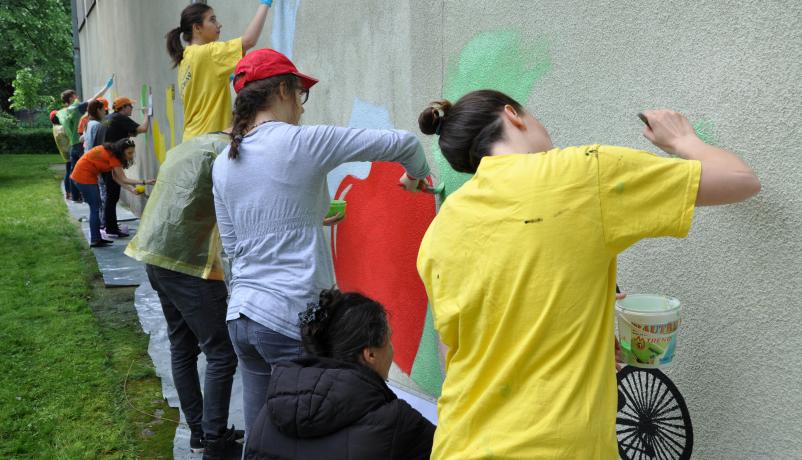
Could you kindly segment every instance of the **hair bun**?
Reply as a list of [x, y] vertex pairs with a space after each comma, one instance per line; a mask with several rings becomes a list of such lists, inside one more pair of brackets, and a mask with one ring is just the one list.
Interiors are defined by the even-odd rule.
[[336, 288], [321, 291], [318, 303], [309, 303], [306, 310], [298, 314], [300, 327], [309, 327], [313, 335], [319, 332], [326, 327], [338, 303], [342, 300], [343, 294]]
[[304, 345], [310, 352], [320, 356], [330, 356], [331, 352], [327, 338], [329, 334], [328, 327], [337, 305], [343, 299], [343, 294], [336, 288], [321, 291], [318, 303], [309, 303], [306, 310], [299, 314], [299, 325]]
[[325, 310], [331, 312], [331, 310], [335, 309], [337, 304], [341, 302], [344, 296], [342, 292], [334, 286], [332, 289], [326, 289], [321, 291], [319, 297], [318, 305]]
[[423, 133], [428, 135], [439, 134], [444, 120], [452, 106], [452, 104], [447, 100], [439, 100], [433, 102], [420, 113], [418, 120], [419, 128]]

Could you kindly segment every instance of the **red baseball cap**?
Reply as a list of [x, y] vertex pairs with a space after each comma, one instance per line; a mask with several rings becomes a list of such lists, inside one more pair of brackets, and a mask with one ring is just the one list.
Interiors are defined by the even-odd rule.
[[56, 118], [58, 110], [54, 110], [52, 111], [51, 111], [49, 116], [51, 123], [53, 123], [55, 118]]
[[265, 48], [254, 51], [248, 54], [240, 60], [235, 69], [234, 86], [235, 92], [239, 92], [247, 83], [279, 75], [290, 74], [296, 75], [300, 80], [303, 87], [308, 89], [315, 85], [319, 80], [313, 77], [300, 73], [292, 62], [284, 55], [272, 49]]

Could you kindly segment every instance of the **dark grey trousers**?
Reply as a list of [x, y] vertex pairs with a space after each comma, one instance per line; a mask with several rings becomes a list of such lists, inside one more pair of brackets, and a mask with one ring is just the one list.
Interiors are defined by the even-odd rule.
[[[151, 285], [158, 293], [168, 327], [173, 379], [186, 420], [193, 433], [198, 433], [202, 430], [207, 439], [214, 439], [226, 429], [233, 378], [237, 365], [237, 359], [229, 337], [225, 319], [227, 304], [227, 290], [224, 281], [207, 280], [147, 264], [146, 269]], [[196, 359], [201, 351], [205, 354], [207, 363], [203, 394], [201, 391]]]

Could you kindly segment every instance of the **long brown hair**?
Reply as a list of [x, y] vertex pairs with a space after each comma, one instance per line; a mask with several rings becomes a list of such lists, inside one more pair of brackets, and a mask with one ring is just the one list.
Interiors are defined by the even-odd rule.
[[110, 152], [122, 163], [122, 167], [125, 169], [129, 167], [133, 164], [133, 160], [129, 161], [125, 154], [125, 150], [132, 147], [135, 147], [135, 142], [133, 138], [124, 138], [114, 142], [107, 142], [103, 144], [103, 147]]
[[465, 95], [454, 104], [446, 100], [434, 101], [420, 113], [418, 121], [420, 130], [426, 135], [439, 134], [438, 144], [442, 153], [453, 169], [460, 172], [475, 173], [482, 158], [488, 155], [492, 145], [504, 136], [504, 125], [500, 115], [506, 105], [510, 105], [518, 111], [523, 111], [522, 106], [515, 100], [503, 93], [493, 90], [478, 90]]
[[201, 3], [196, 3], [188, 6], [181, 12], [180, 26], [171, 30], [165, 35], [167, 51], [173, 62], [173, 67], [177, 67], [183, 59], [184, 48], [181, 39], [189, 43], [192, 39], [194, 24], [202, 24], [204, 20], [204, 14], [213, 8], [205, 4]]
[[283, 83], [287, 91], [293, 95], [300, 86], [299, 78], [291, 74], [282, 74], [249, 83], [239, 91], [234, 104], [232, 130], [230, 135], [232, 139], [228, 156], [231, 159], [237, 159], [239, 152], [239, 147], [245, 134], [251, 129], [255, 117], [258, 112], [269, 108], [279, 93]]

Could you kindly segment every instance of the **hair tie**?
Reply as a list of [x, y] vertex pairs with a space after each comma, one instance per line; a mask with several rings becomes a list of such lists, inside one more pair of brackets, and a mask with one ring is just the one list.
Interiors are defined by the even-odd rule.
[[241, 143], [243, 139], [243, 136], [240, 134], [234, 136], [233, 140], [238, 143]]
[[315, 323], [324, 323], [328, 318], [328, 313], [326, 309], [319, 304], [315, 303], [307, 303], [307, 310], [298, 314], [300, 327], [309, 326]]
[[441, 108], [439, 108], [434, 110], [436, 116], [435, 135], [440, 135], [441, 127], [442, 129], [443, 119], [445, 115]]

